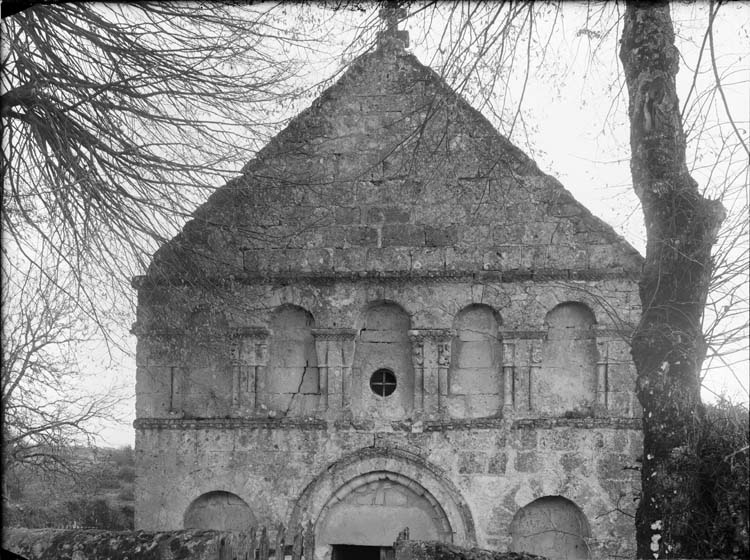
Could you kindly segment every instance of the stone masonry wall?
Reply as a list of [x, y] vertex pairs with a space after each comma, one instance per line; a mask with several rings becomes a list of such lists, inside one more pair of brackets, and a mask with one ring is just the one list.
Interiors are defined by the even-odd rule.
[[[448, 424], [422, 427], [407, 422], [388, 433], [375, 433], [352, 424], [332, 430], [316, 423], [271, 421], [255, 424], [250, 421], [143, 421], [138, 424], [137, 439], [138, 466], [136, 496], [139, 506], [135, 526], [162, 529], [179, 527], [191, 501], [213, 490], [231, 490], [249, 505], [258, 523], [271, 526], [288, 522], [298, 508], [304, 510], [301, 521], [319, 522], [320, 506], [298, 504], [306, 488], [317, 478], [332, 496], [349, 475], [337, 478], [332, 467], [344, 457], [354, 457], [355, 473], [358, 455], [383, 457], [379, 467], [392, 472], [409, 472], [394, 450], [402, 450], [427, 472], [436, 469], [459, 489], [474, 526], [474, 535], [457, 539], [457, 544], [476, 545], [506, 551], [511, 543], [510, 526], [516, 512], [536, 499], [545, 496], [563, 496], [578, 505], [590, 524], [592, 537], [588, 542], [592, 559], [631, 555], [634, 538], [632, 519], [639, 485], [637, 462], [641, 447], [639, 423], [608, 420], [562, 420], [520, 421], [481, 428]], [[361, 474], [370, 472], [373, 464], [362, 461]]]
[[[526, 538], [519, 529], [544, 523], [539, 510], [580, 526], [569, 546], [593, 558], [632, 555], [634, 495], [638, 492], [637, 462], [641, 444], [639, 410], [634, 394], [635, 375], [627, 340], [640, 311], [636, 280], [642, 259], [632, 248], [517, 149], [429, 69], [393, 42], [353, 62], [341, 79], [301, 114], [245, 167], [240, 176], [215, 192], [174, 239], [158, 250], [145, 277], [138, 278], [137, 354], [136, 525], [142, 527], [172, 529], [195, 523], [233, 523], [235, 511], [261, 525], [314, 521], [318, 534], [316, 558], [330, 558], [330, 544], [388, 546], [388, 531], [349, 535], [368, 528], [360, 524], [344, 535], [326, 529], [337, 519], [387, 519], [390, 532], [407, 519], [418, 519], [421, 536], [452, 537], [456, 543], [508, 550]], [[397, 380], [391, 396], [375, 392], [373, 370], [388, 370]]]

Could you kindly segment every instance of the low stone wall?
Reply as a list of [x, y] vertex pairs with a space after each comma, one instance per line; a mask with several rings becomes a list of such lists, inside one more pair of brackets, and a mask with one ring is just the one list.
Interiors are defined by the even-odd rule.
[[395, 560], [546, 560], [542, 557], [524, 553], [498, 552], [477, 548], [466, 548], [450, 544], [431, 541], [416, 541], [399, 539], [395, 544]]
[[[166, 532], [122, 531], [39, 529], [10, 528], [4, 530], [2, 547], [29, 560], [132, 560], [216, 560], [238, 557], [231, 549], [236, 534], [218, 531], [201, 531], [193, 530]], [[466, 548], [444, 543], [408, 540], [408, 533], [402, 533], [395, 545], [395, 560], [546, 560], [539, 556], [522, 553], [504, 553], [475, 548]], [[301, 558], [301, 546], [296, 546], [291, 556]], [[258, 557], [267, 558], [269, 552], [267, 543]]]
[[3, 547], [30, 560], [89, 560], [105, 558], [111, 560], [216, 560], [226, 533], [215, 531], [180, 531], [156, 533], [140, 531], [128, 531], [118, 532], [90, 530], [30, 529], [10, 528], [3, 531]]

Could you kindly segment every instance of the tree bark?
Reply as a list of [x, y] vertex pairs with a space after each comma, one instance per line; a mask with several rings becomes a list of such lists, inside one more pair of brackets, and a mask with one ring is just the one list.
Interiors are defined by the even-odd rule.
[[631, 132], [631, 170], [634, 188], [642, 204], [647, 234], [646, 257], [639, 286], [643, 316], [633, 336], [632, 353], [638, 375], [637, 394], [643, 409], [644, 451], [642, 469], [642, 494], [636, 517], [638, 558], [667, 558], [690, 557], [694, 546], [691, 541], [690, 515], [693, 501], [698, 498], [696, 441], [698, 424], [702, 416], [699, 372], [706, 352], [701, 323], [712, 271], [711, 250], [724, 215], [721, 203], [704, 198], [687, 168], [685, 139], [676, 91], [675, 77], [679, 67], [679, 54], [674, 44], [674, 31], [667, 2], [629, 2], [626, 9], [620, 54], [629, 94], [629, 113]]

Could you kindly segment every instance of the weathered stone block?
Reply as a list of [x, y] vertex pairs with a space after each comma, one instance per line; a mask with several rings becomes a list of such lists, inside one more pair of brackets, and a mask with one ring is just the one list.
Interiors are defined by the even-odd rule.
[[574, 246], [554, 245], [548, 253], [546, 265], [552, 268], [567, 270], [575, 270], [585, 268], [589, 265], [588, 256], [585, 248], [579, 248]]
[[490, 459], [488, 469], [488, 474], [497, 474], [504, 475], [506, 471], [507, 461], [507, 456], [505, 452], [498, 452], [493, 455]]
[[487, 459], [485, 452], [464, 452], [459, 456], [458, 471], [461, 474], [478, 474], [484, 472]]
[[410, 250], [412, 263], [412, 270], [418, 271], [423, 270], [443, 270], [445, 266], [445, 257], [444, 250], [439, 248], [411, 248]]
[[408, 248], [398, 247], [385, 247], [383, 248], [373, 248], [367, 250], [366, 265], [368, 270], [379, 271], [408, 271], [411, 267], [411, 256]]
[[537, 430], [527, 428], [517, 430], [513, 435], [513, 445], [518, 449], [524, 450], [537, 449]]
[[372, 247], [378, 246], [379, 240], [379, 234], [377, 229], [369, 227], [352, 227], [347, 230], [347, 242], [351, 245], [355, 246]]
[[623, 264], [618, 257], [618, 253], [611, 244], [605, 245], [587, 245], [588, 267], [594, 269], [623, 268]]
[[491, 226], [485, 225], [476, 226], [470, 225], [463, 225], [458, 228], [458, 238], [456, 242], [456, 246], [465, 247], [473, 247], [483, 245], [490, 238]]
[[361, 271], [366, 269], [367, 257], [367, 249], [363, 247], [350, 247], [345, 249], [334, 249], [332, 253], [333, 267], [334, 271], [349, 272]]
[[444, 249], [445, 253], [445, 268], [449, 271], [476, 270], [483, 270], [484, 258], [483, 260], [484, 251], [478, 248], [464, 247], [448, 247]]
[[514, 467], [516, 472], [531, 473], [539, 471], [541, 467], [542, 463], [541, 459], [538, 453], [534, 451], [519, 451], [516, 455]]
[[333, 267], [333, 261], [332, 250], [328, 249], [307, 249], [302, 253], [299, 268], [300, 270], [318, 272], [331, 270]]
[[359, 207], [336, 207], [334, 211], [335, 212], [335, 216], [334, 220], [336, 224], [345, 225], [352, 225], [359, 224], [361, 220], [361, 211]]
[[332, 248], [344, 248], [347, 244], [347, 229], [343, 227], [327, 227], [321, 230], [322, 239], [321, 243], [323, 247]]
[[425, 241], [425, 245], [429, 247], [443, 247], [456, 245], [458, 239], [457, 230], [455, 226], [442, 227], [438, 226], [425, 226], [424, 231]]
[[608, 394], [608, 412], [614, 416], [636, 416], [631, 408], [633, 402], [631, 392], [611, 391]]
[[600, 479], [607, 480], [631, 480], [639, 476], [636, 464], [631, 456], [621, 453], [607, 453], [598, 461], [597, 470]]
[[576, 449], [585, 444], [586, 434], [580, 434], [577, 430], [570, 428], [557, 428], [555, 429], [540, 431], [538, 441], [539, 448], [554, 450], [567, 450]]
[[413, 225], [406, 224], [404, 225], [387, 225], [382, 227], [382, 247], [402, 246], [415, 247], [423, 246], [425, 243], [425, 237], [422, 227]]
[[504, 245], [523, 242], [526, 232], [527, 224], [524, 222], [517, 222], [513, 223], [508, 223], [491, 227], [491, 238], [494, 244], [499, 245]]
[[580, 475], [586, 462], [580, 452], [575, 452], [573, 453], [565, 453], [560, 456], [560, 463], [564, 471], [569, 475]]
[[384, 224], [399, 223], [404, 224], [410, 222], [410, 211], [404, 208], [394, 206], [390, 207], [369, 207], [366, 214], [366, 222], [369, 224]]

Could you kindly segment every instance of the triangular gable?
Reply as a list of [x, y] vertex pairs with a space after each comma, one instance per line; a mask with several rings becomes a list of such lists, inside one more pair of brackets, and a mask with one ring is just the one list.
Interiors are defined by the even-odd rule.
[[291, 122], [243, 170], [243, 174], [215, 192], [176, 238], [158, 252], [149, 272], [170, 277], [213, 277], [288, 273], [333, 274], [357, 273], [452, 274], [492, 271], [569, 272], [570, 277], [583, 277], [589, 272], [637, 274], [642, 258], [610, 226], [595, 217], [553, 178], [541, 172], [530, 158], [497, 132], [483, 116], [449, 88], [443, 79], [404, 50], [389, 48], [368, 53], [352, 64], [340, 79]]

